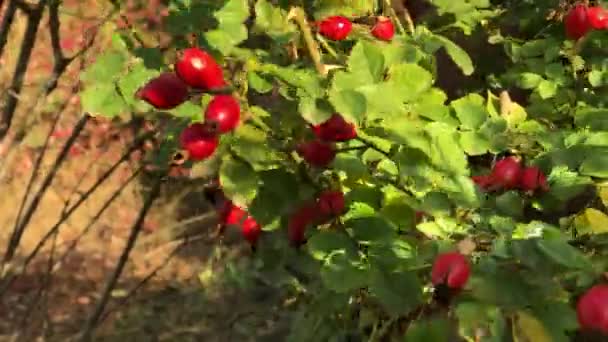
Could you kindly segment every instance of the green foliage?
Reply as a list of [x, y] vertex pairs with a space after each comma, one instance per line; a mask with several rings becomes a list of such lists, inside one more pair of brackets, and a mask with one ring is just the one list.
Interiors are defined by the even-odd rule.
[[[213, 159], [201, 162], [220, 177], [224, 193], [262, 224], [265, 236], [257, 247], [256, 262], [288, 279], [283, 284], [298, 301], [289, 341], [337, 341], [353, 334], [365, 340], [446, 341], [456, 335], [476, 341], [481, 330], [489, 341], [567, 341], [578, 327], [573, 304], [578, 295], [602, 276], [608, 259], [600, 247], [607, 245], [605, 181], [608, 177], [608, 116], [605, 100], [608, 70], [605, 59], [607, 36], [597, 32], [578, 44], [564, 40], [563, 33], [537, 18], [555, 7], [551, 1], [528, 1], [492, 6], [488, 0], [463, 1], [433, 0], [435, 13], [417, 19], [411, 32], [407, 21], [393, 16], [385, 2], [336, 0], [305, 2], [308, 19], [320, 20], [330, 15], [361, 16], [347, 41], [318, 41], [312, 24], [312, 38], [293, 18], [292, 8], [304, 2], [261, 0], [195, 1], [171, 1], [167, 29], [176, 39], [167, 51], [137, 45], [129, 32], [116, 32], [112, 50], [104, 52], [82, 76], [84, 109], [90, 113], [111, 117], [158, 114], [150, 106], [132, 97], [137, 89], [159, 73], [170, 70], [171, 53], [188, 45], [182, 36], [192, 32], [200, 38], [195, 42], [216, 56], [242, 105], [243, 122], [234, 132], [222, 136], [221, 145]], [[464, 237], [473, 247], [468, 256], [474, 266], [471, 279], [448, 313], [437, 310], [430, 289], [430, 267], [437, 252], [455, 250]], [[536, 165], [546, 174], [550, 191], [531, 193], [515, 189], [485, 193], [470, 177], [487, 173], [496, 159], [506, 154], [520, 156], [526, 165]], [[339, 153], [328, 169], [309, 168], [294, 151], [297, 143], [314, 138], [309, 126], [323, 123], [336, 112], [356, 126], [358, 139], [334, 144]], [[345, 213], [306, 229], [307, 242], [297, 251], [284, 241], [291, 214], [326, 188], [340, 188], [346, 195]], [[210, 95], [205, 93], [167, 112], [173, 118], [154, 162], [165, 166], [178, 146], [176, 136], [189, 121], [200, 121]], [[456, 44], [459, 31], [474, 43], [479, 29], [488, 31], [492, 44], [499, 44], [504, 64], [487, 71], [480, 62], [486, 51], [470, 51]], [[397, 23], [397, 34], [391, 42], [377, 41], [369, 34], [371, 15], [390, 15]], [[443, 49], [458, 75], [448, 75], [436, 54]], [[521, 27], [516, 38], [500, 30], [504, 21]], [[457, 89], [447, 89], [441, 79], [465, 76]], [[327, 74], [318, 73], [315, 62], [329, 68]]]

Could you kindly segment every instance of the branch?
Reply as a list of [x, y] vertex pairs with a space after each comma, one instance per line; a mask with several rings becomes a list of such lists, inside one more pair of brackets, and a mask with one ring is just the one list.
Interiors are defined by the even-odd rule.
[[136, 221], [131, 229], [131, 233], [120, 257], [117, 265], [107, 282], [100, 299], [97, 304], [92, 313], [85, 324], [82, 334], [79, 340], [85, 342], [92, 341], [93, 332], [110, 298], [111, 293], [115, 286], [128, 260], [130, 253], [133, 248], [138, 237], [143, 227], [144, 220], [154, 201], [160, 194], [162, 182], [162, 177], [158, 177], [155, 182], [142, 208]]
[[41, 19], [48, 0], [40, 0], [37, 8], [28, 14], [27, 28], [23, 38], [19, 55], [9, 90], [3, 99], [5, 104], [2, 108], [2, 112], [0, 118], [0, 141], [4, 139], [11, 125], [18, 102], [17, 96], [19, 95], [23, 86], [25, 75], [33, 49]]
[[37, 208], [43, 196], [52, 182], [59, 169], [67, 157], [70, 149], [81, 132], [84, 128], [90, 116], [86, 113], [76, 125], [71, 135], [53, 164], [52, 168], [43, 181], [40, 188], [34, 196], [22, 219], [19, 215], [17, 221], [11, 236], [3, 262], [3, 269], [7, 262], [11, 261], [21, 240], [21, 238], [25, 230]]
[[305, 44], [314, 63], [318, 73], [324, 77], [327, 76], [328, 72], [327, 67], [322, 63], [320, 52], [315, 40], [313, 37], [310, 27], [306, 19], [304, 10], [299, 7], [293, 7], [290, 11], [287, 18], [296, 22], [300, 28], [302, 32]]
[[4, 18], [0, 24], [0, 56], [2, 56], [4, 48], [6, 45], [9, 31], [15, 15], [17, 9], [17, 5], [16, 1], [11, 0], [8, 4], [7, 8], [4, 14]]

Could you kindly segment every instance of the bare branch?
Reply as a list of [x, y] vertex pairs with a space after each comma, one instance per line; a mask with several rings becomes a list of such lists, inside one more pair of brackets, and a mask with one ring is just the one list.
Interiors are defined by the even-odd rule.
[[8, 4], [4, 17], [0, 25], [0, 56], [2, 56], [4, 48], [6, 45], [8, 37], [8, 34], [14, 18], [17, 9], [17, 5], [16, 1], [11, 0]]
[[25, 212], [23, 218], [17, 217], [17, 223], [11, 235], [3, 261], [3, 269], [7, 262], [11, 261], [21, 240], [21, 238], [34, 213], [38, 207], [40, 201], [53, 180], [59, 169], [67, 157], [68, 154], [71, 147], [85, 126], [90, 117], [87, 112], [79, 121], [75, 126], [71, 136], [69, 137], [55, 161], [52, 168], [43, 181], [40, 188], [34, 196], [31, 203]]
[[109, 300], [110, 295], [116, 284], [128, 260], [129, 256], [142, 229], [145, 218], [153, 203], [160, 193], [163, 177], [158, 177], [155, 181], [151, 190], [139, 214], [137, 219], [132, 228], [126, 245], [114, 271], [106, 283], [100, 299], [86, 323], [79, 340], [85, 342], [92, 341], [93, 332], [97, 325]]
[[0, 140], [4, 139], [12, 123], [13, 117], [18, 104], [18, 98], [12, 94], [19, 95], [23, 86], [26, 71], [33, 49], [41, 19], [48, 0], [40, 0], [37, 8], [28, 14], [27, 28], [23, 38], [19, 55], [9, 90], [4, 96], [3, 102], [6, 104], [2, 107], [0, 118]]

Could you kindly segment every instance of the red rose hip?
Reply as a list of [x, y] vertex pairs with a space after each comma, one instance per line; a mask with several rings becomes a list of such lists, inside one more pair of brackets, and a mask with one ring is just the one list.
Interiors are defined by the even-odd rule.
[[206, 126], [200, 123], [192, 124], [182, 131], [179, 140], [181, 148], [187, 151], [189, 155], [189, 159], [197, 161], [205, 159], [211, 156], [215, 151], [219, 143], [219, 140], [217, 136], [208, 130]]
[[549, 191], [549, 186], [545, 174], [537, 166], [531, 166], [533, 167], [528, 167], [523, 170], [520, 183], [520, 188], [524, 191], [537, 191], [535, 190]]
[[319, 139], [330, 142], [344, 142], [356, 138], [357, 136], [355, 125], [346, 121], [339, 113], [335, 113], [326, 121], [321, 124], [312, 126], [312, 129], [314, 133]]
[[188, 89], [186, 84], [178, 77], [172, 73], [164, 73], [159, 76], [151, 80], [143, 87], [137, 90], [135, 97], [143, 100], [158, 109], [172, 109], [183, 103], [188, 97]]
[[390, 19], [385, 17], [379, 17], [376, 23], [372, 29], [371, 32], [373, 36], [380, 40], [389, 41], [393, 38], [395, 33], [395, 29], [394, 25]]
[[608, 336], [608, 285], [603, 284], [599, 285], [595, 285], [579, 298], [577, 305], [577, 317], [582, 330], [599, 332]]
[[229, 95], [216, 95], [209, 103], [205, 112], [205, 123], [210, 126], [211, 130], [220, 133], [226, 133], [235, 129], [238, 125], [240, 121], [240, 106], [237, 100], [233, 97]]
[[335, 217], [341, 215], [345, 210], [345, 202], [344, 193], [340, 191], [323, 191], [319, 196], [317, 200], [317, 204], [320, 215], [324, 217]]
[[212, 89], [224, 87], [226, 83], [223, 76], [223, 72], [221, 68], [210, 54], [198, 48], [188, 48], [178, 53], [178, 59], [175, 65], [175, 70], [178, 76], [186, 83], [193, 88], [206, 89]]
[[431, 280], [434, 286], [442, 284], [452, 289], [462, 289], [466, 284], [470, 275], [470, 266], [466, 257], [458, 252], [447, 252], [449, 253], [444, 253], [437, 256], [433, 265], [431, 275]]
[[500, 186], [505, 189], [512, 189], [518, 186], [522, 175], [523, 170], [519, 160], [514, 157], [507, 157], [498, 161], [495, 165], [492, 171], [491, 176], [491, 183]]
[[249, 216], [243, 221], [241, 229], [243, 237], [251, 244], [249, 245], [255, 246], [262, 232], [260, 225], [256, 222], [254, 218]]
[[335, 148], [330, 144], [315, 140], [315, 141], [306, 142], [299, 145], [297, 149], [298, 154], [309, 164], [315, 167], [323, 168], [328, 166], [335, 158], [336, 154]]
[[598, 30], [608, 29], [608, 10], [605, 9], [599, 6], [595, 6], [587, 8], [587, 18], [591, 27]]
[[299, 246], [305, 242], [305, 232], [309, 225], [313, 224], [317, 220], [318, 216], [318, 211], [317, 207], [315, 203], [306, 203], [300, 207], [294, 212], [290, 216], [288, 220], [288, 239], [291, 245], [295, 246]]
[[588, 8], [584, 5], [580, 4], [571, 9], [570, 11], [566, 16], [564, 22], [565, 26], [566, 36], [571, 39], [577, 40], [581, 38], [587, 34], [592, 28], [588, 18], [587, 12]]
[[348, 36], [352, 29], [352, 25], [351, 21], [347, 18], [343, 16], [332, 16], [322, 20], [319, 24], [319, 30], [320, 34], [329, 39], [338, 41], [343, 40]]

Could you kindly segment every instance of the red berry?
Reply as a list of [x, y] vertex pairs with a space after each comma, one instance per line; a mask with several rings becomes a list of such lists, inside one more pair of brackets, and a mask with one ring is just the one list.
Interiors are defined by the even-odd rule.
[[379, 17], [376, 23], [371, 31], [372, 35], [378, 39], [386, 41], [390, 41], [394, 37], [395, 29], [394, 25], [390, 19], [385, 17]]
[[481, 188], [484, 190], [489, 190], [492, 185], [492, 179], [490, 175], [476, 175], [478, 176], [473, 176], [471, 177], [474, 183], [475, 183]]
[[313, 126], [312, 127], [314, 134], [321, 140], [332, 142], [341, 142], [350, 140], [356, 138], [357, 136], [355, 125], [346, 121], [339, 113], [335, 113], [326, 121], [321, 124]]
[[136, 91], [135, 97], [143, 100], [158, 109], [172, 109], [183, 103], [188, 98], [188, 89], [186, 84], [178, 77], [172, 73], [164, 73], [159, 76], [149, 81], [146, 85]]
[[566, 36], [571, 39], [577, 40], [587, 34], [587, 32], [591, 30], [591, 26], [588, 17], [587, 13], [588, 9], [586, 5], [579, 4], [570, 11], [565, 18], [565, 24]]
[[595, 29], [601, 30], [608, 29], [608, 10], [605, 9], [599, 6], [594, 6], [587, 9], [587, 16], [590, 26]]
[[339, 191], [323, 191], [319, 196], [317, 200], [317, 205], [319, 213], [323, 217], [335, 217], [341, 215], [345, 210], [345, 200], [343, 192]]
[[175, 69], [178, 76], [186, 83], [192, 87], [202, 89], [211, 89], [225, 87], [226, 83], [223, 76], [223, 72], [221, 68], [210, 54], [198, 48], [189, 48], [182, 51], [178, 54], [178, 59], [175, 65]]
[[288, 222], [288, 238], [290, 243], [295, 246], [299, 246], [305, 242], [305, 232], [308, 226], [314, 223], [314, 222], [318, 217], [318, 211], [317, 207], [315, 203], [307, 203], [302, 206], [298, 208], [295, 212], [290, 215]]
[[535, 191], [539, 189], [548, 192], [549, 188], [545, 174], [537, 166], [531, 166], [533, 167], [528, 167], [523, 170], [520, 183], [520, 188], [524, 191]]
[[495, 185], [500, 186], [505, 189], [512, 189], [518, 186], [521, 179], [522, 173], [522, 167], [518, 159], [514, 157], [508, 157], [500, 160], [496, 163], [492, 171], [491, 178], [491, 182]]
[[334, 159], [336, 155], [336, 152], [333, 145], [319, 141], [315, 140], [315, 141], [306, 142], [299, 145], [297, 149], [298, 154], [309, 164], [313, 166], [322, 168], [328, 166]]
[[212, 129], [220, 133], [226, 133], [233, 130], [238, 126], [240, 119], [240, 108], [239, 104], [235, 98], [229, 95], [216, 95], [209, 103], [205, 112], [205, 123], [211, 125]]
[[325, 37], [329, 39], [338, 41], [343, 40], [348, 36], [352, 29], [352, 25], [351, 21], [347, 18], [343, 16], [332, 16], [322, 20], [319, 24], [319, 32]]
[[242, 222], [242, 232], [243, 236], [252, 246], [256, 245], [259, 238], [262, 232], [260, 225], [256, 222], [254, 218], [249, 216]]
[[222, 223], [226, 225], [236, 225], [240, 224], [243, 219], [247, 214], [245, 210], [235, 205], [232, 201], [229, 200], [224, 203], [224, 207], [222, 209], [220, 213]]
[[462, 289], [467, 282], [471, 272], [469, 262], [465, 256], [457, 252], [449, 252], [438, 255], [432, 267], [431, 278], [432, 283], [436, 286], [440, 284], [446, 285], [452, 289]]
[[209, 130], [206, 126], [201, 123], [192, 124], [182, 131], [179, 139], [181, 148], [188, 151], [190, 160], [202, 160], [211, 156], [215, 151], [219, 143], [218, 136], [209, 131]]
[[595, 285], [590, 289], [578, 300], [577, 307], [577, 315], [580, 326], [583, 330], [596, 331], [608, 335], [608, 285], [601, 284], [603, 285]]

